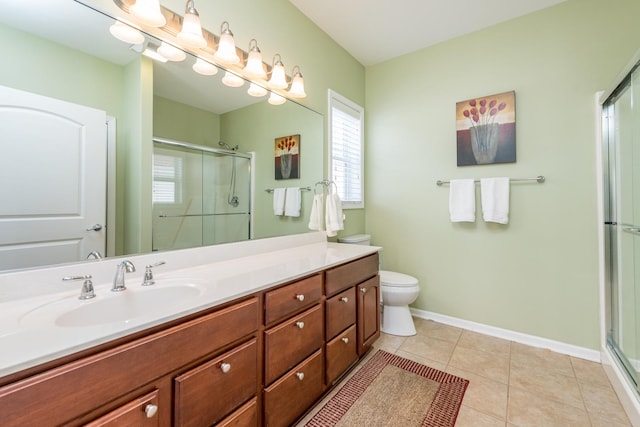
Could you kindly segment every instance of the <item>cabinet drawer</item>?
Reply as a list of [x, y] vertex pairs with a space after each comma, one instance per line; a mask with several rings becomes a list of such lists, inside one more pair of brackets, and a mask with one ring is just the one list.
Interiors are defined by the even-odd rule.
[[159, 426], [159, 420], [158, 407], [159, 403], [158, 394], [158, 389], [122, 406], [99, 418], [85, 425], [87, 427], [135, 426], [146, 427], [155, 427]]
[[322, 369], [322, 349], [318, 351], [292, 370], [286, 375], [265, 390], [264, 405], [265, 424], [269, 427], [289, 426], [319, 397], [323, 390]]
[[267, 325], [291, 315], [320, 301], [322, 294], [322, 275], [318, 274], [308, 278], [298, 281], [272, 291], [265, 293], [265, 322]]
[[356, 317], [356, 297], [355, 288], [353, 287], [331, 298], [326, 301], [326, 335], [327, 341], [331, 339], [351, 325], [355, 323]]
[[257, 401], [255, 397], [218, 424], [216, 424], [216, 427], [257, 427], [258, 421]]
[[375, 253], [366, 257], [326, 271], [325, 276], [325, 288], [327, 296], [331, 296], [340, 291], [363, 281], [377, 274], [379, 266], [378, 253]]
[[256, 393], [257, 375], [257, 348], [256, 339], [252, 340], [175, 378], [174, 382], [175, 396], [175, 421], [177, 426], [209, 426], [221, 419]]
[[326, 373], [327, 385], [331, 384], [353, 363], [357, 360], [356, 333], [356, 328], [354, 324], [352, 326], [332, 340], [326, 344]]
[[195, 360], [257, 330], [259, 310], [256, 297], [215, 312], [102, 352], [0, 388], [0, 411], [3, 427], [31, 425], [61, 425], [95, 409], [98, 402], [109, 402]]
[[297, 316], [265, 332], [265, 384], [269, 384], [323, 345], [323, 319], [321, 305], [316, 306]]

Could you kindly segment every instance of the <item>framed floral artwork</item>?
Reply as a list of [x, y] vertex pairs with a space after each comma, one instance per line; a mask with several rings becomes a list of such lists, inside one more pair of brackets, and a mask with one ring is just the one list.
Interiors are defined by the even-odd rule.
[[498, 94], [461, 101], [456, 104], [457, 160], [457, 166], [503, 163], [512, 163], [516, 161], [515, 114], [515, 90]]
[[298, 179], [300, 176], [300, 134], [276, 138], [275, 141], [274, 153], [275, 157], [275, 180], [292, 179]]

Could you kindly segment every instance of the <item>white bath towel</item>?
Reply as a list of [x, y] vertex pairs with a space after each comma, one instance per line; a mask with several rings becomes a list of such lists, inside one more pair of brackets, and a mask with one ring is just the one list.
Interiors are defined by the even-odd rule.
[[481, 198], [484, 222], [494, 222], [502, 224], [508, 224], [509, 218], [509, 199], [510, 183], [509, 178], [503, 177], [497, 178], [487, 178], [481, 179]]
[[475, 184], [473, 179], [461, 179], [459, 180], [450, 180], [450, 187], [449, 204], [450, 218], [451, 222], [475, 222]]
[[337, 193], [330, 190], [326, 198], [326, 210], [325, 214], [326, 232], [328, 237], [333, 237], [337, 235], [337, 230], [344, 230], [342, 207], [342, 203]]
[[275, 188], [273, 192], [273, 205], [274, 215], [279, 216], [284, 214], [285, 196], [285, 188]]
[[308, 227], [312, 230], [320, 231], [324, 229], [323, 212], [323, 194], [315, 194], [312, 203], [311, 212]]
[[285, 202], [284, 215], [292, 217], [300, 217], [301, 204], [300, 187], [287, 187], [286, 190]]

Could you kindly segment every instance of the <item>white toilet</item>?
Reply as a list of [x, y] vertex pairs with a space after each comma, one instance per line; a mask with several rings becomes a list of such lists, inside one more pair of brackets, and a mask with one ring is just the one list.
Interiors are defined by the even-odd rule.
[[[381, 329], [384, 333], [401, 336], [410, 336], [416, 334], [415, 326], [408, 306], [416, 300], [420, 290], [418, 280], [411, 276], [404, 274], [390, 271], [380, 270], [380, 291], [383, 308]], [[366, 234], [361, 234], [339, 238], [337, 242], [352, 244], [370, 245], [371, 236]]]

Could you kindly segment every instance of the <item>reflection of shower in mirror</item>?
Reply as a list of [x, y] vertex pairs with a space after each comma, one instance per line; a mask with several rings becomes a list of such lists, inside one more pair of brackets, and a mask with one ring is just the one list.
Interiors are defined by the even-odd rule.
[[[239, 204], [239, 199], [236, 192], [236, 160], [234, 156], [232, 159], [232, 169], [230, 182], [227, 203], [236, 208]], [[237, 144], [233, 147], [223, 141], [219, 141], [219, 145], [226, 149], [233, 151], [237, 151], [239, 147]]]

